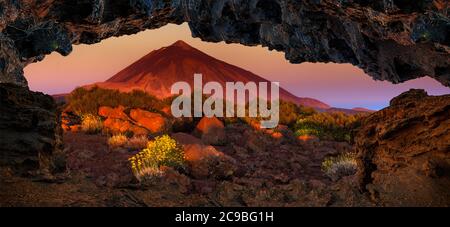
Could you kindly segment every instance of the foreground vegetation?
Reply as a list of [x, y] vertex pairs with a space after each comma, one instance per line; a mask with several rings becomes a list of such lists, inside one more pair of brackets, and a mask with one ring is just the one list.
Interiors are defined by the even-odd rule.
[[147, 178], [151, 178], [157, 176], [161, 173], [160, 171], [160, 167], [164, 166], [168, 167], [181, 168], [184, 166], [185, 159], [184, 158], [184, 152], [182, 146], [173, 139], [167, 135], [155, 138], [155, 140], [148, 143], [147, 148], [143, 150], [129, 159], [130, 163], [133, 173], [136, 177], [140, 181]]
[[[88, 134], [94, 134], [107, 132], [104, 127], [102, 118], [98, 116], [98, 108], [104, 106], [114, 107], [123, 106], [128, 109], [137, 108], [153, 112], [161, 112], [163, 108], [170, 106], [170, 99], [160, 100], [142, 91], [135, 91], [127, 93], [95, 87], [89, 90], [82, 88], [78, 88], [69, 95], [65, 109], [79, 116], [81, 120], [81, 130]], [[138, 136], [128, 133], [109, 134], [108, 144], [111, 149], [123, 148], [132, 151], [141, 151], [129, 160], [133, 172], [137, 179], [142, 180], [161, 174], [160, 167], [165, 166], [181, 169], [184, 165], [184, 156], [182, 147], [167, 134], [150, 141], [151, 135], [142, 135]], [[290, 102], [280, 101], [280, 124], [286, 126], [299, 137], [316, 137], [322, 140], [340, 141], [351, 142], [352, 131], [357, 128], [364, 114], [351, 115], [340, 112], [319, 112], [312, 108], [300, 106]], [[356, 171], [356, 163], [354, 155], [349, 153], [334, 157], [329, 157], [324, 160], [322, 166], [323, 172], [332, 179], [338, 179], [343, 176], [350, 175]], [[226, 125], [242, 122], [253, 125], [263, 119], [258, 118], [221, 118]], [[194, 118], [186, 132], [192, 132], [198, 119]]]

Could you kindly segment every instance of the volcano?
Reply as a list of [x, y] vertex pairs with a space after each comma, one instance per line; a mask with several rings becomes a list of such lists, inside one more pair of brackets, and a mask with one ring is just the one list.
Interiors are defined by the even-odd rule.
[[[128, 92], [134, 90], [142, 90], [159, 98], [166, 98], [171, 96], [171, 87], [175, 82], [184, 81], [193, 86], [194, 73], [201, 73], [203, 76], [203, 82], [206, 83], [212, 81], [218, 82], [225, 87], [225, 82], [241, 82], [245, 83], [250, 82], [271, 82], [253, 73], [210, 56], [180, 40], [169, 46], [151, 52], [104, 82], [94, 84], [101, 88], [116, 89], [124, 92]], [[280, 99], [292, 102], [296, 104], [319, 109], [329, 109], [330, 106], [318, 100], [307, 98], [298, 97], [290, 93], [284, 89], [280, 87]], [[88, 87], [94, 86], [90, 84]]]

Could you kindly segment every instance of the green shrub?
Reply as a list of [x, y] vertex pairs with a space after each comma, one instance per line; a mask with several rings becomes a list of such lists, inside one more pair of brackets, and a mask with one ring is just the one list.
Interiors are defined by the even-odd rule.
[[127, 93], [116, 90], [105, 89], [97, 87], [90, 88], [92, 89], [79, 88], [75, 89], [67, 98], [68, 103], [66, 108], [80, 116], [86, 114], [97, 115], [99, 107], [104, 106], [116, 107], [120, 105], [130, 108], [139, 108], [151, 111], [159, 111], [169, 104], [164, 101], [160, 100], [153, 96], [143, 91], [137, 90]]
[[96, 134], [101, 132], [103, 127], [103, 124], [101, 119], [97, 116], [90, 114], [86, 114], [81, 116], [82, 121], [81, 126], [81, 130], [86, 133], [89, 134]]
[[338, 141], [344, 141], [351, 142], [351, 134], [352, 130], [358, 126], [361, 118], [365, 115], [349, 115], [339, 112], [337, 113], [316, 113], [306, 117], [298, 119], [296, 123], [293, 128], [297, 136], [304, 135], [313, 135], [323, 139], [328, 139]]
[[179, 168], [183, 167], [185, 162], [183, 148], [173, 139], [167, 135], [163, 135], [165, 136], [158, 137], [153, 141], [148, 143], [147, 148], [142, 151], [129, 159], [133, 173], [136, 177], [140, 181], [147, 178], [151, 178], [161, 173], [159, 170], [161, 166], [166, 166], [170, 167]]

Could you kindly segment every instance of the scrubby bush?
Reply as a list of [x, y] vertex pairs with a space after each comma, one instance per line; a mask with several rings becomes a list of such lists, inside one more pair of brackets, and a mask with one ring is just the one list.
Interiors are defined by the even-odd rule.
[[90, 88], [92, 89], [79, 88], [75, 89], [67, 98], [68, 103], [66, 109], [67, 109], [79, 115], [89, 114], [96, 115], [100, 106], [105, 106], [116, 107], [120, 105], [131, 108], [139, 108], [151, 111], [159, 111], [168, 105], [166, 101], [157, 99], [157, 98], [143, 91], [137, 90], [126, 93], [115, 90], [105, 89], [97, 87]]
[[143, 136], [144, 135], [140, 136], [134, 136], [129, 139], [126, 145], [127, 148], [133, 150], [141, 150], [147, 147], [149, 141], [148, 140], [147, 136]]
[[319, 136], [321, 134], [319, 130], [312, 128], [302, 128], [298, 129], [295, 133], [296, 136]]
[[102, 121], [99, 117], [92, 114], [86, 114], [81, 116], [82, 121], [81, 124], [81, 130], [86, 133], [89, 134], [96, 134], [101, 132], [103, 127], [103, 125]]
[[345, 176], [353, 175], [355, 174], [357, 170], [357, 166], [356, 155], [353, 153], [344, 153], [336, 157], [326, 157], [322, 164], [322, 171], [329, 177], [333, 180], [335, 181]]
[[337, 141], [345, 141], [350, 142], [351, 138], [351, 131], [359, 125], [360, 119], [365, 115], [348, 115], [344, 113], [339, 112], [335, 113], [318, 113], [302, 118], [298, 119], [294, 127], [293, 127], [295, 132], [297, 136], [310, 135], [316, 136], [323, 139], [329, 139]]
[[317, 113], [313, 108], [301, 106], [291, 102], [281, 101], [283, 100], [280, 101], [279, 122], [281, 124], [286, 125], [290, 127], [294, 126], [298, 119], [301, 118], [313, 115], [313, 114]]
[[121, 134], [116, 134], [118, 135], [114, 135], [108, 139], [108, 144], [110, 148], [116, 148], [123, 147], [128, 143], [128, 139], [125, 135]]
[[165, 136], [158, 137], [153, 141], [149, 142], [147, 148], [143, 150], [139, 153], [129, 159], [133, 173], [136, 177], [140, 181], [144, 179], [151, 178], [160, 173], [159, 169], [162, 166], [166, 166], [170, 167], [179, 168], [183, 167], [185, 161], [183, 148], [173, 139], [167, 135], [163, 135]]

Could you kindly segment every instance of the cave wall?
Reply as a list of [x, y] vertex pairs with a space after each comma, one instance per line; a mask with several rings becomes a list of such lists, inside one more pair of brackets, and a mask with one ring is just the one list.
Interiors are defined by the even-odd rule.
[[55, 103], [52, 97], [38, 92], [29, 91], [28, 88], [12, 84], [0, 83], [0, 166], [9, 166], [17, 173], [24, 175], [31, 175], [48, 176], [65, 170], [65, 161], [62, 138], [62, 130], [60, 120], [60, 116]]
[[423, 90], [412, 89], [391, 100], [389, 107], [375, 113], [364, 119], [355, 136], [356, 149], [359, 155], [358, 159], [360, 168], [358, 174], [359, 183], [362, 190], [368, 193], [373, 201], [382, 206], [450, 206], [450, 200], [450, 95], [436, 96], [430, 96]]
[[397, 83], [428, 75], [450, 87], [450, 20], [448, 16], [449, 3], [445, 0], [419, 0], [413, 1], [395, 0], [222, 0], [24, 0], [0, 0], [0, 82], [26, 86], [26, 81], [23, 76], [23, 67], [35, 61], [42, 60], [46, 54], [56, 51], [65, 56], [72, 51], [72, 45], [82, 43], [93, 44], [109, 37], [131, 34], [148, 29], [155, 29], [170, 23], [180, 24], [184, 22], [188, 22], [194, 36], [206, 41], [215, 42], [239, 43], [251, 46], [262, 45], [285, 53], [287, 59], [293, 63], [310, 62], [325, 62], [350, 63], [363, 69], [368, 75], [378, 80], [386, 80]]

